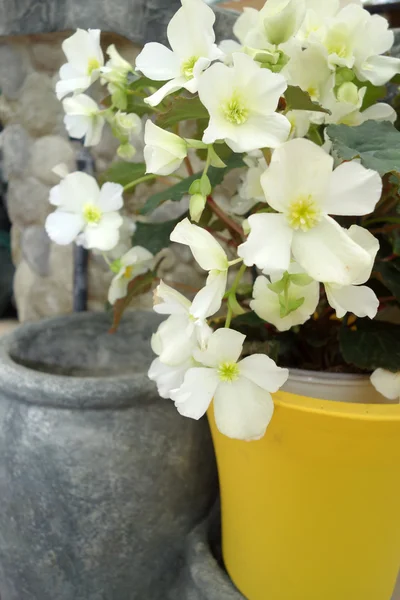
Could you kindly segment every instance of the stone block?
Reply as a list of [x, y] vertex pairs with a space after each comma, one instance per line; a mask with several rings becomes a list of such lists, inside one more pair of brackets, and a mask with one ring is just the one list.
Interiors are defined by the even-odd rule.
[[51, 171], [53, 167], [61, 163], [65, 163], [71, 172], [76, 170], [75, 153], [71, 144], [60, 136], [52, 135], [48, 135], [36, 140], [33, 145], [30, 166], [32, 174], [43, 183], [52, 186], [59, 184], [60, 178]]

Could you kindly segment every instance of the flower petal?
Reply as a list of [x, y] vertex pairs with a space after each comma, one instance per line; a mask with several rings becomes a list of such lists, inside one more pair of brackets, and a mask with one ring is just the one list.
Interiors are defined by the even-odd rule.
[[220, 432], [231, 438], [244, 440], [248, 441], [262, 438], [271, 419], [274, 411], [274, 405], [270, 394], [262, 389], [257, 385], [245, 378], [240, 377], [239, 379], [231, 383], [220, 383], [215, 393], [214, 402], [214, 412], [216, 424]]
[[183, 416], [198, 420], [205, 414], [213, 397], [219, 383], [219, 379], [215, 370], [207, 368], [191, 368], [186, 372], [183, 383], [179, 389], [171, 391], [170, 397], [173, 400], [178, 411]]
[[400, 400], [400, 372], [393, 372], [380, 368], [378, 368], [372, 373], [371, 378], [371, 382], [377, 391], [387, 398], [391, 400]]
[[97, 203], [99, 192], [99, 187], [94, 177], [82, 172], [73, 172], [66, 176], [59, 184], [59, 205], [67, 211], [81, 213], [86, 203]]
[[165, 46], [157, 42], [146, 43], [143, 49], [136, 58], [136, 68], [140, 71], [147, 77], [156, 81], [161, 81], [173, 79], [180, 76], [180, 62], [178, 57], [169, 49]]
[[372, 319], [376, 316], [379, 305], [379, 301], [372, 289], [366, 286], [356, 286], [354, 285], [339, 287], [325, 283], [325, 289], [328, 301], [331, 307], [335, 309], [337, 318], [342, 318], [348, 311], [359, 317], [368, 317]]
[[273, 152], [271, 163], [268, 168], [261, 177], [261, 184], [268, 203], [276, 210], [280, 212], [286, 212], [291, 202], [297, 198], [311, 196], [322, 208], [329, 186], [333, 164], [333, 158], [317, 145], [308, 140], [302, 139], [294, 139], [284, 144]]
[[196, 349], [193, 353], [194, 358], [199, 362], [209, 367], [216, 367], [222, 363], [226, 362], [231, 363], [237, 362], [242, 351], [244, 341], [246, 336], [234, 330], [227, 328], [223, 328], [215, 331], [208, 340], [207, 346], [205, 350]]
[[290, 249], [293, 235], [293, 231], [289, 226], [284, 215], [280, 214], [254, 214], [247, 219], [251, 230], [246, 241], [238, 247], [238, 254], [247, 266], [251, 266], [255, 265], [268, 274], [277, 271], [284, 271], [288, 269], [290, 261]]
[[331, 179], [329, 194], [324, 207], [327, 214], [338, 215], [359, 216], [371, 213], [374, 209], [381, 196], [382, 190], [382, 182], [381, 178], [377, 172], [366, 168], [356, 161], [344, 162], [333, 171]]
[[191, 305], [189, 300], [175, 289], [169, 286], [161, 280], [154, 293], [154, 311], [160, 314], [182, 314], [188, 316]]
[[97, 205], [102, 211], [106, 213], [120, 210], [123, 206], [123, 189], [122, 185], [116, 183], [110, 182], [106, 182], [102, 186], [98, 200]]
[[311, 277], [317, 281], [335, 283], [339, 285], [349, 285], [353, 283], [370, 263], [370, 257], [368, 253], [351, 239], [346, 230], [330, 217], [326, 216], [313, 228], [305, 232], [298, 230], [293, 233], [292, 251], [295, 259]]
[[129, 266], [136, 265], [149, 262], [154, 258], [153, 254], [145, 248], [141, 246], [135, 246], [126, 253], [124, 255], [121, 259], [121, 264], [124, 266]]
[[215, 40], [213, 25], [215, 21], [215, 15], [213, 11], [206, 3], [201, 0], [182, 0], [182, 7], [177, 11], [168, 24], [167, 33], [168, 40], [174, 53], [182, 59], [186, 60], [192, 57], [208, 57], [209, 54]]
[[58, 209], [49, 215], [48, 216], [45, 223], [45, 228], [50, 239], [60, 245], [67, 245], [74, 241], [83, 228], [84, 224], [83, 218], [79, 215], [65, 212], [61, 209]]
[[160, 325], [156, 333], [153, 337], [152, 344], [153, 351], [159, 354], [161, 362], [173, 366], [178, 365], [192, 357], [192, 353], [197, 344], [196, 334], [194, 324], [190, 322], [187, 315], [179, 314], [173, 314]]
[[255, 115], [250, 117], [247, 122], [242, 125], [233, 139], [226, 138], [227, 145], [235, 152], [249, 152], [264, 147], [275, 148], [287, 140], [289, 136], [291, 128], [290, 122], [284, 115], [273, 113], [269, 115]]
[[240, 374], [264, 390], [272, 393], [278, 391], [288, 378], [289, 374], [288, 369], [279, 367], [276, 364], [271, 358], [264, 354], [254, 354], [245, 358], [239, 362]]
[[101, 49], [100, 40], [101, 31], [98, 29], [92, 29], [86, 30], [78, 28], [76, 32], [62, 43], [62, 49], [67, 58], [68, 62], [83, 73], [87, 73], [88, 64], [90, 60], [96, 60], [101, 67], [104, 63], [104, 57]]
[[193, 317], [197, 319], [204, 319], [215, 314], [221, 307], [223, 297], [226, 291], [227, 273], [226, 271], [211, 271], [208, 277], [206, 286], [201, 289], [196, 295], [192, 303], [192, 306], [190, 311]]
[[348, 229], [348, 234], [353, 241], [366, 251], [367, 251], [370, 257], [370, 261], [366, 264], [364, 269], [359, 274], [356, 279], [352, 283], [355, 285], [363, 284], [370, 278], [375, 259], [380, 246], [379, 241], [366, 229], [357, 225], [353, 225]]
[[114, 248], [118, 244], [119, 238], [119, 229], [123, 222], [122, 216], [115, 212], [110, 212], [104, 214], [100, 222], [94, 226], [90, 224], [86, 226], [84, 232], [86, 249], [97, 249], [103, 251], [108, 251]]
[[361, 80], [369, 80], [373, 85], [378, 86], [384, 85], [394, 77], [395, 75], [400, 73], [400, 59], [387, 56], [372, 56], [359, 68], [357, 73]]
[[149, 379], [156, 382], [159, 395], [163, 398], [170, 398], [171, 391], [178, 388], [182, 385], [186, 371], [190, 368], [190, 360], [180, 365], [174, 366], [165, 365], [157, 357], [152, 363], [148, 372]]
[[166, 96], [177, 91], [183, 87], [187, 81], [185, 77], [179, 76], [169, 81], [153, 94], [150, 96], [144, 99], [144, 102], [153, 107], [158, 105]]
[[187, 245], [189, 246], [195, 259], [202, 268], [207, 271], [214, 270], [223, 271], [228, 269], [228, 260], [225, 252], [221, 246], [211, 233], [200, 227], [191, 223], [186, 217], [181, 222], [177, 224], [170, 236], [171, 241]]
[[109, 288], [108, 295], [108, 301], [112, 306], [119, 299], [124, 298], [127, 294], [129, 280], [122, 276], [116, 275], [112, 280]]

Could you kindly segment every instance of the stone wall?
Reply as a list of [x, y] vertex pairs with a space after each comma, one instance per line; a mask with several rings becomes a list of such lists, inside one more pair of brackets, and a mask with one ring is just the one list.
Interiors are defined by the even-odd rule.
[[[59, 68], [65, 61], [60, 44], [71, 32], [61, 34], [49, 34], [3, 38], [0, 43], [0, 121], [4, 128], [1, 138], [5, 176], [8, 182], [7, 206], [12, 226], [12, 255], [16, 266], [15, 297], [20, 321], [27, 321], [70, 312], [72, 308], [72, 281], [73, 275], [72, 246], [62, 247], [50, 242], [44, 229], [45, 218], [52, 209], [48, 201], [49, 189], [60, 180], [52, 171], [52, 167], [64, 161], [71, 170], [76, 170], [76, 159], [81, 150], [81, 144], [68, 138], [63, 122], [63, 108], [53, 92]], [[180, 281], [189, 286], [200, 287], [203, 278], [190, 264], [190, 254], [179, 248], [179, 262], [175, 248], [166, 249], [160, 275], [168, 281]], [[100, 310], [104, 308], [111, 275], [102, 257], [91, 254], [89, 266], [89, 310]], [[115, 156], [117, 144], [109, 130], [105, 130], [100, 144], [91, 150], [97, 172], [106, 169]], [[139, 49], [120, 36], [102, 34], [104, 48], [114, 42], [123, 56], [133, 62]], [[143, 202], [148, 192], [147, 185], [138, 186], [134, 195], [126, 198], [125, 214], [131, 216]], [[151, 308], [151, 296], [137, 299], [136, 306]]]

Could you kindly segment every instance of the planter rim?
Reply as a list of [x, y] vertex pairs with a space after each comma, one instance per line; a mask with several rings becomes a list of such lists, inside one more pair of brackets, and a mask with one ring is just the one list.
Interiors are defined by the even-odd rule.
[[57, 317], [51, 317], [36, 322], [23, 324], [10, 333], [3, 336], [0, 340], [0, 393], [19, 401], [31, 403], [35, 405], [50, 406], [61, 409], [120, 409], [139, 404], [146, 406], [151, 402], [159, 400], [154, 382], [150, 381], [147, 376], [147, 371], [108, 375], [102, 377], [88, 376], [76, 376], [62, 375], [39, 371], [19, 363], [12, 358], [12, 349], [15, 344], [29, 338], [31, 339], [40, 331], [48, 325], [57, 323], [60, 328], [72, 322], [77, 323], [86, 321], [91, 318], [96, 318], [105, 313], [83, 312]]
[[289, 380], [294, 381], [316, 383], [334, 384], [340, 386], [350, 386], [371, 385], [369, 375], [348, 373], [340, 373], [321, 371], [316, 371], [303, 369], [289, 368]]

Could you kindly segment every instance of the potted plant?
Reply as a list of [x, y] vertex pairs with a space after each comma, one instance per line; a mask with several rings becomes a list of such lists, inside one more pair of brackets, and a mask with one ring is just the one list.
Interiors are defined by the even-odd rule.
[[[119, 161], [104, 176], [101, 191], [92, 177], [70, 173], [52, 190], [51, 201], [57, 208], [47, 221], [47, 232], [56, 243], [78, 242], [106, 253], [118, 243], [123, 191], [130, 192], [141, 182], [163, 181], [164, 189], [150, 194], [139, 215], [130, 251], [110, 263], [114, 276], [109, 295], [117, 323], [130, 298], [155, 284], [155, 312], [168, 316], [151, 340], [156, 357], [149, 372], [163, 398], [171, 399], [181, 415], [197, 420], [208, 411], [218, 461], [222, 502], [223, 552], [226, 568], [237, 587], [249, 600], [332, 599], [390, 600], [399, 567], [400, 527], [398, 512], [400, 441], [400, 330], [398, 304], [400, 283], [398, 188], [400, 168], [400, 140], [394, 108], [383, 102], [387, 84], [399, 82], [400, 60], [386, 55], [394, 41], [384, 17], [369, 14], [358, 2], [268, 1], [260, 11], [246, 8], [234, 26], [235, 39], [215, 45], [213, 10], [200, 0], [185, 0], [167, 27], [170, 49], [158, 43], [145, 44], [133, 67], [110, 46], [106, 65], [99, 43], [99, 32], [79, 30], [63, 44], [68, 61], [61, 71], [56, 94], [63, 100], [69, 133], [95, 145], [107, 120], [120, 142]], [[190, 299], [157, 277], [157, 253], [172, 242], [187, 246], [208, 279]], [[188, 195], [188, 210], [177, 219], [162, 222], [143, 219], [165, 202], [179, 200]], [[144, 164], [133, 162], [132, 134], [139, 131], [144, 119]], [[84, 92], [97, 79], [107, 88], [100, 107]], [[217, 186], [229, 179], [235, 190], [224, 197]]]

